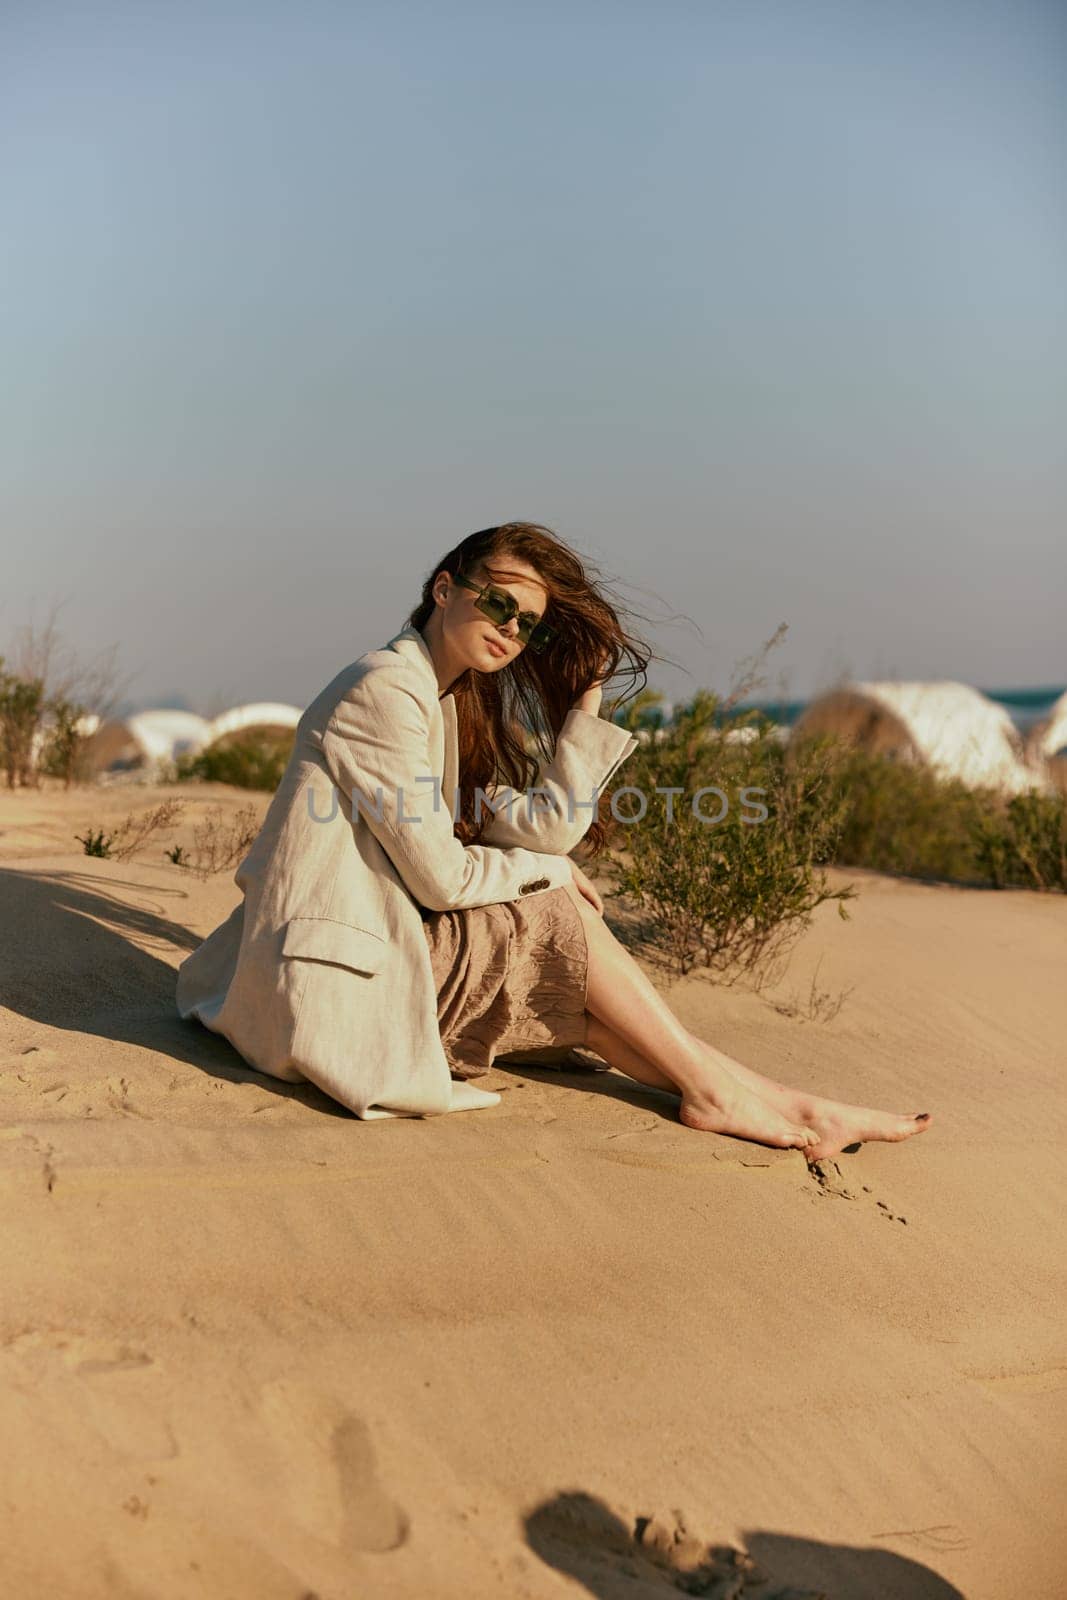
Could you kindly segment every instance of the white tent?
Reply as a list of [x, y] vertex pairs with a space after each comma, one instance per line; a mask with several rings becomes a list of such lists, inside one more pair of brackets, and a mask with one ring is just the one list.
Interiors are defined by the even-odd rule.
[[793, 726], [792, 737], [823, 731], [853, 740], [870, 753], [884, 753], [931, 768], [938, 777], [956, 778], [972, 787], [987, 786], [1012, 794], [1029, 789], [1048, 790], [1048, 776], [1039, 764], [1027, 760], [1022, 738], [1005, 708], [968, 685], [951, 681], [929, 682], [855, 682], [817, 697], [806, 707]]
[[1046, 759], [1067, 755], [1067, 691], [1054, 702], [1048, 715], [1039, 722], [1031, 731], [1031, 737], [1037, 752]]
[[199, 752], [208, 742], [211, 726], [203, 717], [181, 710], [163, 709], [142, 711], [123, 718], [108, 720], [97, 730], [88, 747], [93, 768], [99, 774], [130, 772], [152, 779], [159, 775], [162, 768], [182, 754]]
[[247, 733], [263, 735], [273, 735], [291, 731], [296, 728], [302, 714], [296, 707], [282, 703], [252, 703], [234, 708], [216, 717], [210, 725], [209, 745]]
[[1061, 792], [1067, 795], [1067, 691], [1054, 702], [1048, 715], [1031, 728], [1027, 744], [1028, 752], [1033, 763], [1043, 765], [1049, 773], [1052, 783]]

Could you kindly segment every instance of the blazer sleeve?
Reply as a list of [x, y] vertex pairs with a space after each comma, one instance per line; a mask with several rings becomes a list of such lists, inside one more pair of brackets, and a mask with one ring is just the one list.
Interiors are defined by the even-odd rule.
[[563, 722], [551, 760], [539, 770], [535, 785], [527, 792], [495, 787], [487, 791], [494, 814], [480, 837], [492, 844], [526, 847], [552, 853], [570, 853], [589, 829], [595, 812], [594, 790], [600, 790], [637, 745], [637, 738], [618, 725], [578, 707], [571, 708]]
[[323, 756], [332, 780], [352, 805], [352, 822], [364, 821], [389, 857], [414, 899], [429, 910], [440, 911], [498, 903], [572, 882], [571, 865], [565, 856], [480, 844], [466, 846], [454, 835], [452, 815], [430, 757], [430, 709], [420, 687], [405, 668], [375, 667], [350, 688], [334, 708], [321, 737]]

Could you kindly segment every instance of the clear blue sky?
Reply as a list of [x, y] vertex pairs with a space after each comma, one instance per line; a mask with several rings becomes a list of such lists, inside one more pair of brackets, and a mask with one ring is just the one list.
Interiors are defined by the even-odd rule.
[[672, 697], [727, 684], [735, 664], [787, 621], [769, 685], [806, 696], [838, 674], [960, 678], [987, 687], [1067, 680], [1067, 7], [1056, 3], [906, 0], [485, 4], [69, 4], [8, 0], [0, 13], [0, 324], [0, 508], [6, 552], [0, 640], [61, 597], [63, 635], [85, 652], [119, 640], [132, 699], [182, 693], [205, 712], [248, 698], [310, 699], [339, 668], [399, 629], [433, 560], [468, 531], [515, 517], [548, 523], [600, 565], [624, 597], [661, 620], [646, 631], [683, 669], [654, 667], [649, 680]]

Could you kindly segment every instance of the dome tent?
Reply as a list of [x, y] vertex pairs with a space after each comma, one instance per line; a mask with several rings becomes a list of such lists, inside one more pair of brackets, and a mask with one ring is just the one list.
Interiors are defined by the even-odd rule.
[[143, 711], [105, 722], [90, 739], [89, 752], [93, 771], [101, 776], [128, 773], [154, 781], [178, 755], [200, 752], [209, 739], [210, 723], [194, 713], [180, 710], [162, 709]]
[[1040, 720], [1030, 731], [1028, 742], [1028, 752], [1033, 762], [1044, 764], [1055, 787], [1061, 792], [1067, 794], [1067, 691], [1053, 703], [1047, 716]]
[[242, 705], [221, 714], [210, 723], [208, 744], [212, 746], [229, 743], [248, 734], [254, 734], [263, 737], [279, 737], [295, 730], [302, 713], [295, 707], [282, 703], [264, 703]]
[[1048, 714], [1031, 731], [1032, 745], [1045, 760], [1067, 755], [1067, 691], [1053, 703]]
[[930, 682], [853, 682], [815, 697], [792, 725], [791, 739], [810, 733], [828, 733], [853, 741], [870, 754], [884, 754], [930, 768], [939, 778], [956, 778], [970, 787], [988, 786], [1008, 795], [1048, 788], [1048, 779], [1041, 767], [1027, 759], [1022, 738], [1006, 710], [969, 685], [947, 680]]

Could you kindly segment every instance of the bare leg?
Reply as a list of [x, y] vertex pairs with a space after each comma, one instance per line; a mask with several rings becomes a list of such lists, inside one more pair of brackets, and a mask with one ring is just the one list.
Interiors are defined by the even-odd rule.
[[[769, 1080], [694, 1037], [696, 1045], [729, 1066], [730, 1070], [774, 1106], [814, 1131], [817, 1141], [803, 1151], [810, 1162], [836, 1153], [847, 1145], [857, 1142], [881, 1140], [899, 1141], [930, 1126], [929, 1114], [922, 1121], [911, 1115], [896, 1115], [809, 1095]], [[586, 1044], [618, 1070], [638, 1081], [667, 1089], [675, 1087], [621, 1037], [592, 1014], [587, 1014]]]
[[835, 1154], [847, 1145], [857, 1142], [888, 1141], [897, 1142], [923, 1131], [931, 1125], [931, 1114], [895, 1114], [819, 1096], [795, 1089], [760, 1074], [704, 1042], [703, 1047], [741, 1081], [746, 1084], [782, 1113], [814, 1131], [818, 1141], [804, 1152], [810, 1161]]
[[680, 1119], [686, 1126], [733, 1135], [782, 1148], [805, 1148], [816, 1140], [815, 1133], [783, 1114], [713, 1059], [677, 1019], [641, 969], [574, 885], [567, 885], [583, 917], [589, 954], [586, 1010], [606, 1026], [633, 1052], [629, 1073], [654, 1086], [673, 1089], [681, 1095]]
[[[892, 1114], [808, 1094], [761, 1075], [692, 1034], [671, 1014], [660, 996], [587, 901], [574, 888], [573, 895], [581, 911], [586, 930], [590, 961], [587, 1044], [614, 1067], [641, 1082], [682, 1093], [681, 1119], [688, 1127], [710, 1127], [701, 1101], [699, 1077], [693, 1081], [697, 1092], [688, 1099], [673, 1059], [656, 1063], [619, 1026], [610, 1009], [611, 996], [617, 992], [617, 953], [640, 974], [642, 1001], [650, 994], [689, 1043], [689, 1054], [701, 1057], [709, 1074], [708, 1091], [718, 1086], [720, 1100], [724, 1072], [793, 1124], [810, 1129], [812, 1137], [804, 1153], [810, 1161], [828, 1156], [857, 1141], [901, 1140], [930, 1126], [929, 1113], [921, 1116]], [[603, 1014], [601, 965], [607, 970], [608, 1016]], [[599, 1013], [594, 1000], [594, 964], [597, 969], [597, 999], [602, 1003]], [[733, 1132], [738, 1130], [716, 1127], [714, 1131]]]

